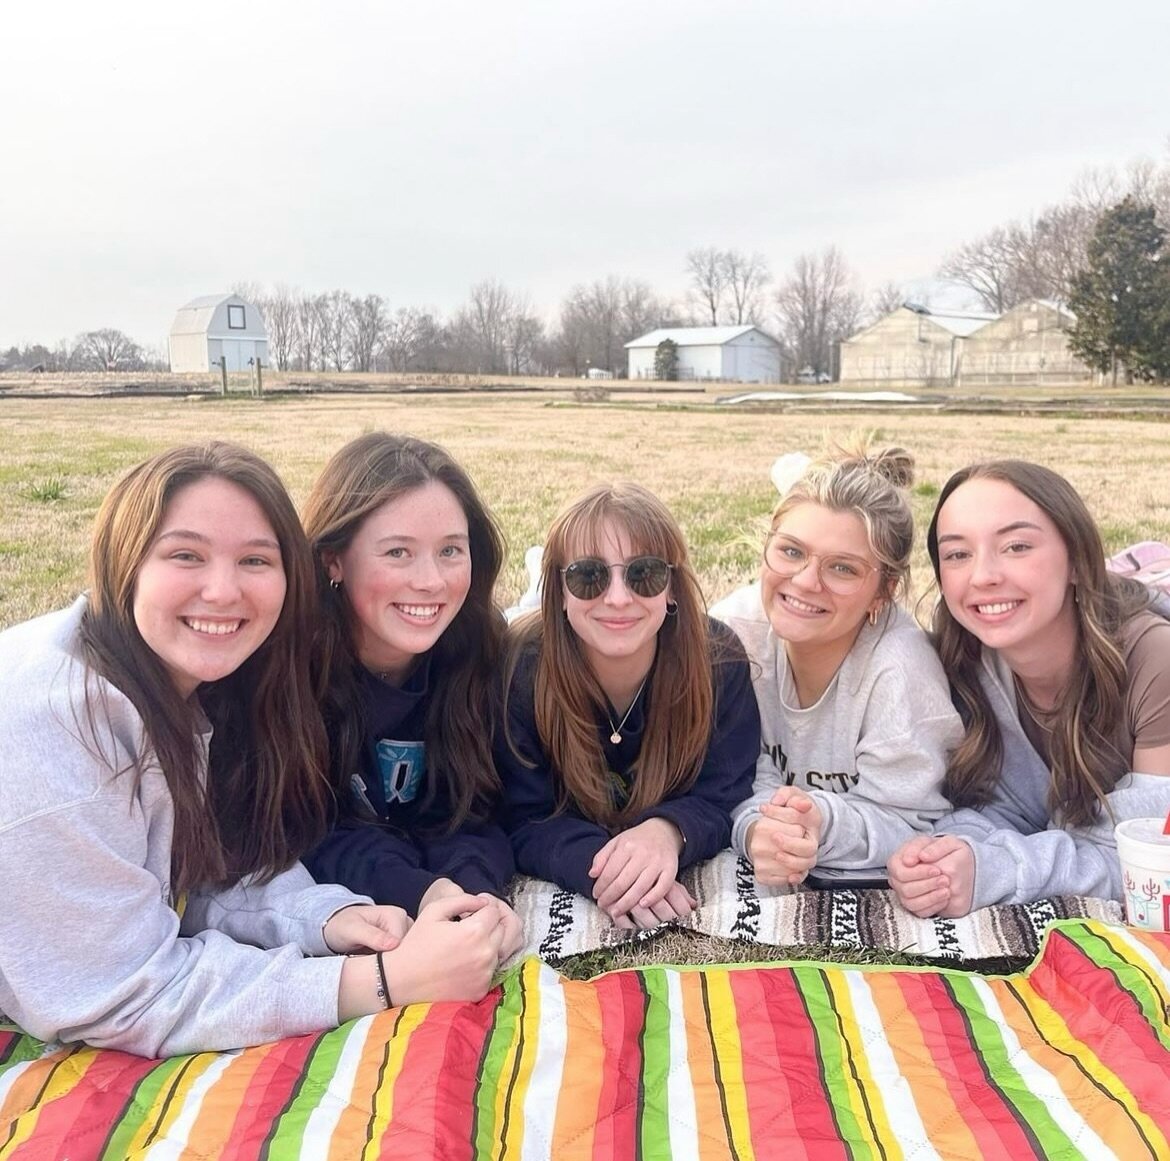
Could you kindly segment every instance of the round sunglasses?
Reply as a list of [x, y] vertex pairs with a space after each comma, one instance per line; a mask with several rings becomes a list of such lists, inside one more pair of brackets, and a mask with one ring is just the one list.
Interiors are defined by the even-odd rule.
[[673, 566], [658, 556], [647, 555], [635, 557], [624, 563], [608, 564], [600, 558], [588, 557], [573, 561], [561, 571], [567, 589], [571, 595], [580, 600], [593, 600], [604, 594], [610, 586], [613, 569], [622, 569], [625, 586], [635, 595], [642, 598], [653, 598], [664, 592], [669, 582]]

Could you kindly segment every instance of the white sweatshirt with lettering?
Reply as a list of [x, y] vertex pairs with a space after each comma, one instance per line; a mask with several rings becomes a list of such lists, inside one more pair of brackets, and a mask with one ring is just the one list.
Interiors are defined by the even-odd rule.
[[818, 865], [846, 869], [883, 867], [889, 856], [908, 838], [931, 831], [934, 821], [950, 808], [941, 790], [949, 752], [962, 738], [961, 721], [951, 702], [946, 677], [926, 634], [904, 610], [889, 605], [874, 627], [866, 623], [825, 693], [812, 707], [799, 706], [783, 641], [776, 636], [764, 612], [758, 583], [737, 590], [709, 610], [736, 631], [748, 652], [762, 724], [762, 751], [757, 767], [753, 794], [733, 815], [732, 846], [745, 855], [747, 828], [760, 816], [759, 809], [781, 785], [795, 785], [813, 797], [823, 819]]

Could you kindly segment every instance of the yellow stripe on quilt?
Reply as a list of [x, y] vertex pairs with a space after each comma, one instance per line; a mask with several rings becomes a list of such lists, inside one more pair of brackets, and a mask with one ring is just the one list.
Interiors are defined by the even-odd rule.
[[1045, 1040], [1059, 1050], [1077, 1061], [1087, 1075], [1124, 1108], [1148, 1140], [1165, 1143], [1167, 1139], [1158, 1125], [1137, 1105], [1129, 1088], [1112, 1070], [1105, 1065], [1086, 1043], [1075, 1036], [1059, 1013], [1035, 991], [1025, 978], [1015, 988]]
[[863, 1048], [858, 1067], [870, 1102], [870, 1111], [885, 1147], [884, 1156], [890, 1161], [903, 1156], [913, 1157], [917, 1161], [940, 1157], [920, 1116], [909, 1081], [900, 1068], [890, 1042], [892, 1036], [897, 1034], [897, 1023], [887, 1023], [880, 1008], [880, 996], [870, 984], [876, 979], [863, 972], [845, 971], [843, 975]]
[[724, 970], [711, 970], [706, 978], [711, 1032], [723, 1090], [728, 1127], [734, 1152], [740, 1161], [754, 1161], [756, 1155], [751, 1139], [747, 1097], [742, 1064], [742, 1047], [738, 1031], [737, 1014], [728, 972]]
[[1108, 1156], [1111, 1150], [1072, 1104], [1058, 1079], [1021, 1040], [1011, 1019], [995, 992], [984, 979], [972, 975], [970, 982], [974, 992], [981, 1002], [985, 1015], [995, 1023], [1003, 1040], [1004, 1048], [1021, 1081], [1044, 1105], [1046, 1110], [1059, 1127], [1077, 1146], [1080, 1151], [1090, 1156]]
[[[197, 1089], [197, 1083], [218, 1058], [216, 1053], [204, 1053], [189, 1057], [157, 1091], [127, 1147], [128, 1156], [138, 1156], [156, 1139], [164, 1141], [170, 1138], [174, 1126], [186, 1103]], [[198, 1110], [197, 1105], [188, 1112], [192, 1121]]]
[[185, 1086], [181, 1099], [178, 1089], [174, 1094], [174, 1113], [168, 1119], [157, 1139], [142, 1154], [141, 1161], [170, 1161], [192, 1148], [192, 1134], [205, 1099], [223, 1075], [237, 1060], [236, 1054], [209, 1053], [210, 1063], [190, 1078], [190, 1083]]
[[424, 1021], [430, 1010], [431, 1004], [420, 1003], [408, 1005], [401, 1009], [392, 1039], [388, 1040], [383, 1078], [373, 1096], [370, 1137], [362, 1151], [361, 1161], [377, 1161], [382, 1155], [381, 1145], [394, 1111], [393, 1099], [394, 1089], [402, 1070], [404, 1061], [409, 1048], [412, 1034]]
[[35, 1062], [33, 1066], [52, 1071], [37, 1101], [35, 1110], [22, 1115], [17, 1122], [12, 1135], [0, 1150], [0, 1159], [8, 1157], [30, 1138], [35, 1130], [40, 1117], [54, 1100], [61, 1098], [81, 1082], [86, 1072], [97, 1058], [97, 1050], [84, 1049], [70, 1055], [66, 1060], [53, 1064]]
[[824, 983], [840, 1023], [841, 1051], [845, 1062], [839, 1082], [847, 1097], [864, 1145], [871, 1156], [884, 1157], [891, 1161], [902, 1157], [881, 1102], [881, 1098], [869, 1067], [867, 1042], [858, 1025], [858, 1019], [848, 982], [850, 977], [859, 973], [843, 970], [824, 973]]

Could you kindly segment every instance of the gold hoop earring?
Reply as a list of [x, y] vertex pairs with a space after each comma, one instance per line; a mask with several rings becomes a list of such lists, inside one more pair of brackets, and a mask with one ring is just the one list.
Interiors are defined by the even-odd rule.
[[873, 607], [868, 611], [867, 619], [870, 626], [876, 626], [880, 608], [878, 607]]

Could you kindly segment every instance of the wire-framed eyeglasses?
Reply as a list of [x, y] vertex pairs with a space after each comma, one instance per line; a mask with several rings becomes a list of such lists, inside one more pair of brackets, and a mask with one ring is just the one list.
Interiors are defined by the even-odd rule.
[[634, 594], [643, 598], [654, 598], [666, 590], [674, 566], [656, 555], [636, 556], [623, 563], [608, 564], [600, 558], [588, 557], [574, 561], [561, 570], [566, 587], [571, 595], [582, 600], [593, 600], [604, 594], [609, 588], [614, 568], [622, 570], [625, 586]]
[[821, 584], [829, 591], [842, 596], [857, 592], [864, 584], [869, 574], [880, 567], [861, 558], [846, 554], [821, 554], [812, 552], [800, 541], [780, 533], [774, 533], [769, 536], [764, 549], [764, 564], [780, 576], [790, 578], [804, 571], [813, 560], [817, 561], [817, 571]]

